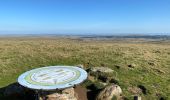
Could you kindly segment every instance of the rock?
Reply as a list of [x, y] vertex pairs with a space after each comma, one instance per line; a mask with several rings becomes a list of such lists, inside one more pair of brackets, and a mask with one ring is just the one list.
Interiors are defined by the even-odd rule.
[[112, 100], [113, 97], [116, 97], [117, 99], [121, 98], [122, 91], [120, 87], [117, 85], [114, 84], [110, 85], [104, 88], [99, 94], [96, 98], [96, 100]]
[[90, 76], [89, 74], [88, 79], [89, 80], [93, 82], [95, 81], [95, 77], [94, 76]]
[[[45, 100], [69, 100], [67, 96], [63, 94], [55, 93], [50, 95], [49, 95], [45, 98], [48, 98]], [[41, 99], [39, 100], [43, 100], [45, 99]]]
[[24, 94], [25, 93], [24, 88], [25, 87], [23, 87], [17, 83], [14, 83], [6, 87], [4, 92], [4, 96], [19, 96]]
[[74, 88], [67, 88], [69, 89], [65, 89], [60, 92], [58, 91], [59, 92], [48, 93], [44, 93], [40, 94], [39, 100], [44, 100], [45, 97], [45, 100], [79, 100], [77, 98], [77, 94], [75, 93]]
[[64, 90], [63, 89], [62, 94], [66, 94], [68, 98], [68, 100], [77, 100], [77, 96], [78, 97], [74, 90], [74, 88], [69, 88]]
[[140, 88], [136, 87], [128, 87], [128, 91], [134, 94], [141, 94], [142, 92], [142, 90]]
[[108, 82], [112, 79], [116, 77], [115, 76], [114, 70], [111, 69], [107, 67], [92, 67], [94, 68], [90, 68], [89, 71], [90, 75], [96, 77], [94, 78], [103, 82]]
[[92, 70], [90, 71], [95, 72], [100, 72], [109, 73], [113, 72], [113, 70], [107, 67], [94, 67], [90, 69]]

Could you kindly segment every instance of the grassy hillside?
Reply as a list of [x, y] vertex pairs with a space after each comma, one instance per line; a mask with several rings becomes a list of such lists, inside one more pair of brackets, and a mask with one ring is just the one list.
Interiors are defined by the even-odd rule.
[[[83, 64], [89, 67], [102, 66], [106, 66], [111, 68], [117, 72], [117, 77], [119, 84], [122, 89], [125, 96], [129, 98], [135, 94], [130, 90], [141, 85], [145, 87], [147, 92], [146, 94], [141, 94], [145, 100], [151, 100], [158, 99], [162, 97], [166, 98], [166, 99], [170, 98], [170, 42], [160, 42], [162, 43], [156, 42], [157, 43], [147, 42], [142, 43], [136, 42], [130, 42], [129, 40], [125, 41], [103, 40], [83, 40], [79, 39], [59, 38], [35, 38], [1, 38], [0, 41], [0, 87], [4, 87], [11, 83], [15, 82], [20, 74], [28, 70], [38, 67], [53, 65], [72, 65]], [[129, 68], [128, 65], [133, 65], [135, 68]]]

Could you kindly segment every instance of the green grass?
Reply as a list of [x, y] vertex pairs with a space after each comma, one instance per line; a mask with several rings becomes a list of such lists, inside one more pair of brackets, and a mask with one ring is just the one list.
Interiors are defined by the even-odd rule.
[[[34, 68], [52, 65], [72, 65], [83, 64], [87, 67], [92, 67], [99, 66], [103, 65], [111, 68], [117, 72], [116, 80], [117, 78], [123, 91], [123, 95], [129, 98], [131, 98], [134, 94], [128, 91], [128, 87], [141, 85], [145, 86], [148, 92], [146, 95], [142, 94], [141, 95], [144, 100], [155, 100], [160, 98], [155, 94], [159, 94], [165, 98], [170, 99], [170, 84], [169, 86], [170, 80], [170, 47], [169, 42], [163, 43], [157, 43], [157, 44], [146, 42], [148, 43], [135, 43], [120, 41], [118, 42], [110, 40], [98, 41], [94, 40], [86, 41], [80, 41], [75, 39], [57, 38], [5, 38], [0, 40], [0, 87], [4, 87], [11, 83], [16, 82], [18, 76], [22, 73], [26, 71], [30, 70]], [[133, 68], [129, 68], [128, 65], [133, 64], [136, 66]], [[119, 66], [119, 69], [114, 66]]]

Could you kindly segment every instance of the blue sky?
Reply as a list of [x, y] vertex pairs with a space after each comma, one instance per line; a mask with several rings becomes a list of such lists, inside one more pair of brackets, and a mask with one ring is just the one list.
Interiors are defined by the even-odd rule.
[[20, 33], [24, 34], [41, 33], [70, 33], [79, 34], [77, 33], [84, 34], [90, 33], [99, 34], [109, 34], [130, 33], [134, 34], [138, 33], [143, 34], [157, 34], [155, 33], [162, 34], [170, 34], [170, 0], [0, 0], [0, 34], [11, 33]]

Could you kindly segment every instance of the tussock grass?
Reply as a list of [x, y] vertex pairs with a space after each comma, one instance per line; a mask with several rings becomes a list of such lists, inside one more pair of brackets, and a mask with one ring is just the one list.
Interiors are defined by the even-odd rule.
[[[170, 47], [169, 42], [163, 43], [156, 43], [156, 44], [148, 42], [146, 43], [129, 42], [125, 42], [121, 41], [117, 42], [110, 40], [103, 40], [99, 41], [95, 40], [86, 40], [63, 38], [4, 38], [0, 40], [0, 87], [4, 87], [11, 83], [16, 81], [17, 77], [22, 73], [33, 68], [54, 65], [72, 65], [83, 64], [87, 67], [92, 67], [104, 65], [109, 67], [116, 71], [120, 86], [123, 90], [124, 95], [130, 98], [133, 94], [128, 91], [128, 87], [142, 85], [148, 90], [147, 95], [142, 94], [143, 99], [150, 100], [157, 99], [161, 96], [165, 98], [170, 98], [170, 84], [169, 86], [170, 80]], [[131, 64], [135, 64], [135, 68], [129, 68], [128, 65]], [[119, 65], [119, 68], [114, 67]]]

